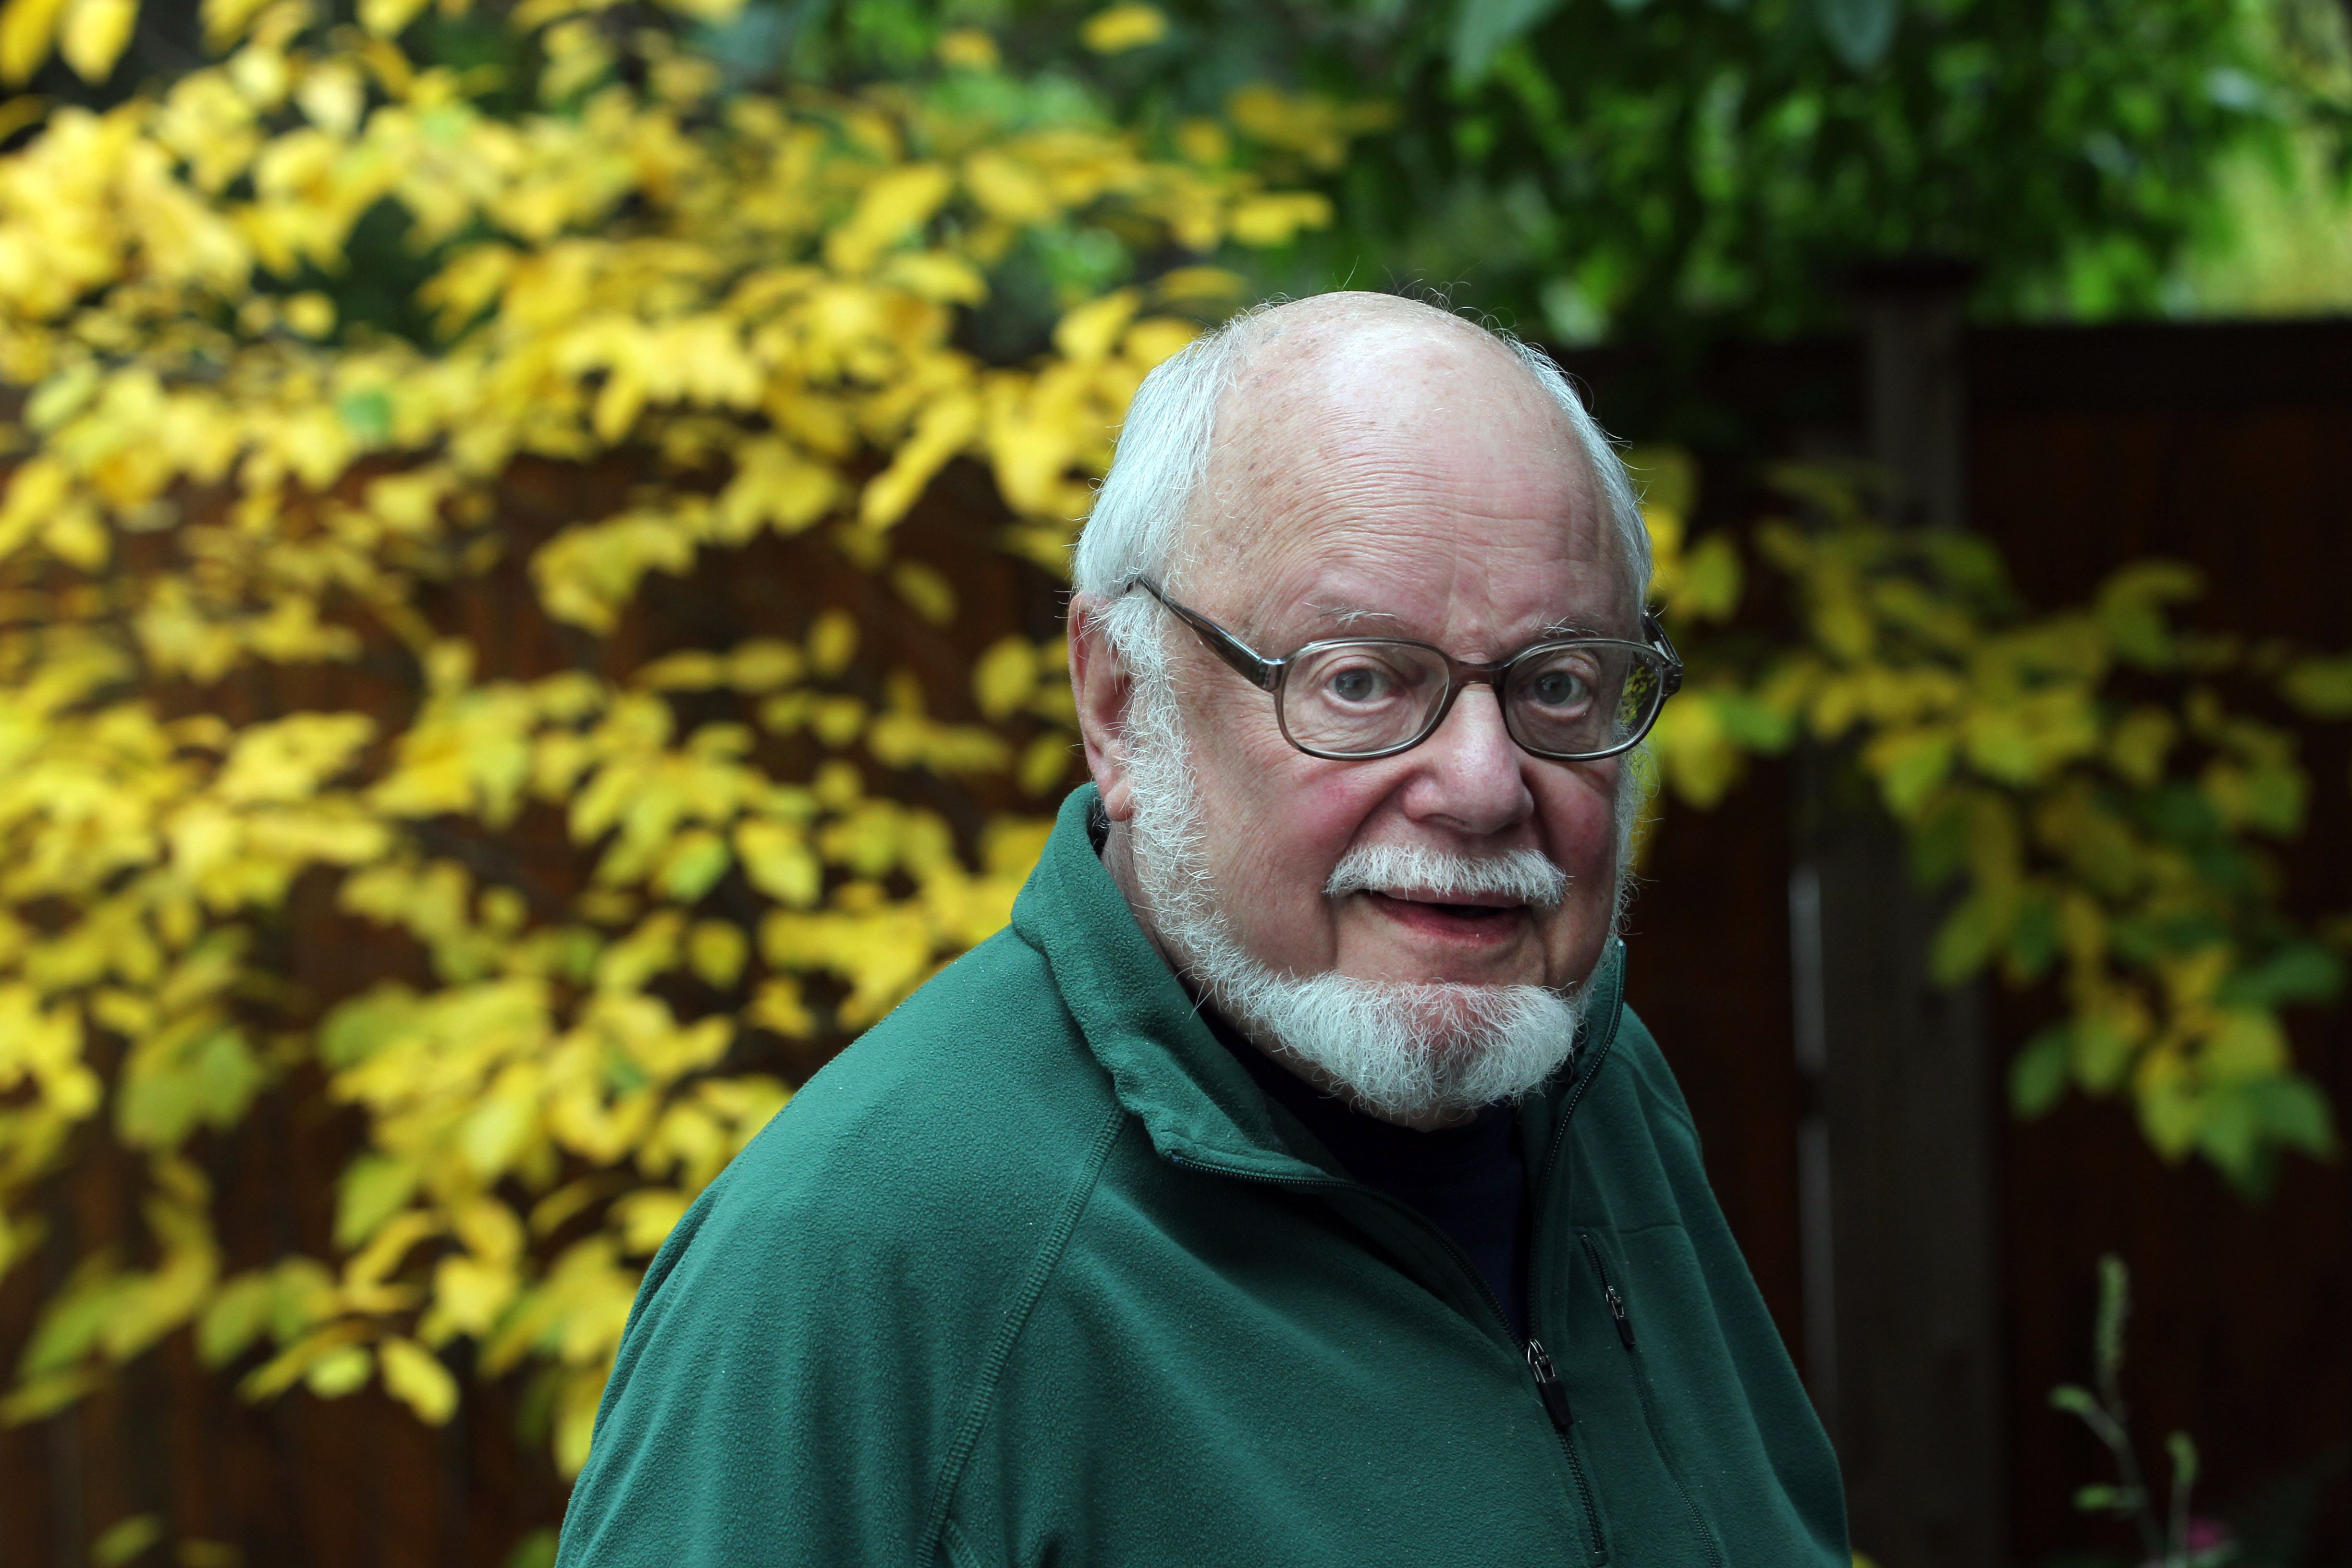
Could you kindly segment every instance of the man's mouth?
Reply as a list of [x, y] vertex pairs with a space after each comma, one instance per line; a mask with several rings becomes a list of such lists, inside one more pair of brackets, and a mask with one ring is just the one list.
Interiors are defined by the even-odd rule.
[[1383, 913], [1420, 930], [1481, 934], [1499, 930], [1528, 912], [1523, 902], [1445, 900], [1409, 890], [1380, 891], [1367, 889], [1364, 896]]

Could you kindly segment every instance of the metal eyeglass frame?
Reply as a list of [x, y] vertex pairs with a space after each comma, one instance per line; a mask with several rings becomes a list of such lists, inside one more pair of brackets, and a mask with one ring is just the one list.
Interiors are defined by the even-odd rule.
[[[1665, 703], [1683, 685], [1684, 666], [1659, 620], [1645, 609], [1640, 625], [1647, 642], [1593, 637], [1556, 637], [1540, 641], [1497, 663], [1472, 663], [1460, 660], [1432, 643], [1402, 637], [1345, 637], [1310, 641], [1283, 658], [1265, 658], [1217, 623], [1169, 597], [1155, 582], [1138, 574], [1122, 584], [1120, 595], [1139, 587], [1192, 628], [1222, 660], [1250, 683], [1274, 697], [1277, 723], [1286, 741], [1306, 754], [1332, 761], [1370, 761], [1400, 754], [1423, 743], [1441, 727], [1461, 692], [1469, 684], [1485, 682], [1501, 698], [1510, 669], [1529, 658], [1564, 647], [1594, 645], [1626, 647], [1665, 659], [1660, 692], [1639, 730], [1620, 743], [1594, 752], [1553, 752], [1527, 744], [1509, 723], [1507, 709], [1503, 711], [1507, 731], [1524, 752], [1548, 761], [1578, 762], [1601, 760], [1628, 752], [1645, 739]], [[1307, 746], [1290, 734], [1280, 694], [1288, 671], [1300, 658], [1332, 647], [1360, 645], [1403, 645], [1428, 649], [1444, 662], [1449, 681], [1445, 696], [1420, 731], [1405, 742], [1374, 752], [1334, 752]]]

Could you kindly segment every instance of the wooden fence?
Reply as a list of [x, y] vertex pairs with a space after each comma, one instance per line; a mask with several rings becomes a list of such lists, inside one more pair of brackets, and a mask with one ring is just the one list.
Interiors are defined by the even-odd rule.
[[[2184, 1428], [2205, 1450], [2205, 1505], [2291, 1513], [2300, 1486], [2315, 1489], [2310, 1563], [2345, 1561], [2352, 1513], [2352, 1162], [2292, 1163], [2269, 1204], [2250, 1206], [2199, 1166], [2167, 1167], [2147, 1150], [2121, 1106], [2071, 1100], [2039, 1122], [1998, 1124], [1997, 1247], [2009, 1558], [2035, 1565], [2064, 1552], [2125, 1549], [2114, 1527], [2075, 1513], [2074, 1489], [2107, 1477], [2104, 1454], [2076, 1423], [2047, 1406], [2052, 1385], [2087, 1378], [2096, 1257], [2112, 1249], [2132, 1264], [2137, 1292], [2126, 1384], [2150, 1442]], [[2042, 607], [2078, 601], [2116, 565], [2148, 554], [2189, 561], [2208, 577], [2200, 624], [2339, 648], [2352, 644], [2352, 323], [1984, 331], [1968, 338], [1969, 523], [1999, 542], [2023, 595]], [[1797, 1131], [1811, 1091], [1794, 1058], [1788, 897], [1795, 808], [1790, 768], [1773, 767], [1713, 813], [1668, 816], [1633, 921], [1631, 992], [1683, 1078], [1726, 1210], [1793, 1351], [1804, 1358], [1807, 1310]], [[1753, 481], [1762, 458], [1858, 449], [1860, 353], [1850, 342], [1731, 350], [1696, 366], [1610, 355], [1580, 364], [1617, 427], [1664, 429], [1711, 453], [1712, 522], [1733, 525], [1769, 503]], [[2352, 906], [2352, 761], [2339, 731], [2305, 752], [2316, 786], [2308, 835], [2286, 858], [2295, 899], [2307, 913]], [[2352, 1129], [2352, 1004], [2296, 1027], [2299, 1058], [2329, 1088], [2341, 1126]], [[2046, 1016], [2047, 998], [1995, 998], [1990, 1013], [1992, 1071]]]

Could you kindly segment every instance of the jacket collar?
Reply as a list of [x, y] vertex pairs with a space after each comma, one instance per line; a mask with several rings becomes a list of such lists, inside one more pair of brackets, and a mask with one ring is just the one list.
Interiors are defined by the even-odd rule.
[[[1139, 1120], [1161, 1155], [1262, 1177], [1328, 1179], [1328, 1173], [1289, 1152], [1267, 1099], [1202, 1021], [1192, 997], [1144, 932], [1095, 849], [1087, 826], [1097, 793], [1087, 784], [1066, 798], [1038, 865], [1013, 907], [1014, 931], [1044, 955], [1057, 990], [1111, 1080], [1120, 1104]], [[1550, 1110], [1570, 1104], [1607, 1056], [1622, 1012], [1622, 944], [1613, 940], [1590, 984], [1591, 994], [1577, 1054], [1541, 1094]]]

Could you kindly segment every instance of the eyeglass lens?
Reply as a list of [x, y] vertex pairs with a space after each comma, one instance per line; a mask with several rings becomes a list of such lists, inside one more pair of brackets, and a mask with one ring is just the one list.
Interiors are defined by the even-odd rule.
[[[1283, 724], [1295, 745], [1337, 757], [1373, 754], [1410, 744], [1424, 736], [1435, 721], [1448, 690], [1448, 666], [1435, 650], [1414, 644], [1369, 640], [1334, 644], [1304, 652], [1295, 660], [1280, 693]], [[1507, 727], [1519, 744], [1540, 754], [1574, 755], [1609, 752], [1637, 737], [1655, 711], [1663, 688], [1662, 670], [1645, 650], [1618, 643], [1568, 643], [1538, 651], [1512, 666], [1500, 694]]]

